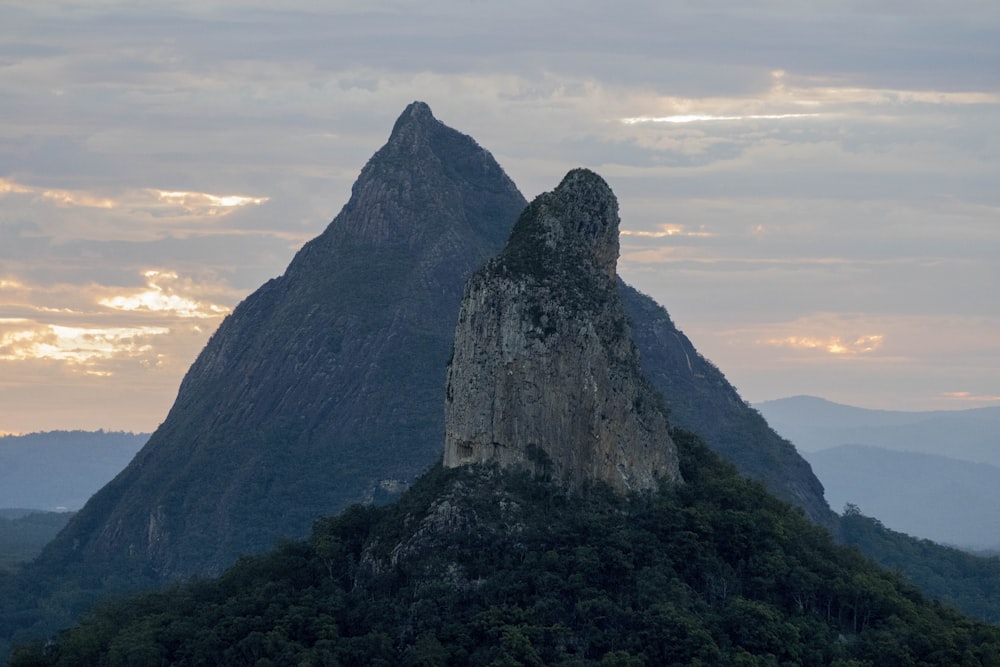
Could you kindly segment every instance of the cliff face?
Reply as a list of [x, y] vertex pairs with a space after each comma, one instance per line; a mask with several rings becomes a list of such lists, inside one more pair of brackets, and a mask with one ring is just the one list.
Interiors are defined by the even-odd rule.
[[426, 104], [415, 102], [400, 115], [387, 142], [364, 167], [343, 210], [322, 234], [302, 247], [283, 276], [270, 281], [241, 303], [219, 328], [186, 375], [170, 414], [129, 466], [86, 505], [42, 558], [55, 569], [77, 562], [136, 566], [160, 579], [217, 573], [242, 553], [261, 551], [281, 537], [303, 537], [318, 517], [337, 512], [349, 504], [378, 498], [410, 482], [440, 455], [444, 432], [440, 406], [445, 371], [464, 281], [472, 271], [500, 250], [526, 201], [493, 158], [471, 138], [440, 123]]
[[642, 377], [616, 283], [619, 224], [617, 201], [605, 182], [591, 171], [575, 170], [552, 192], [540, 196], [522, 213], [503, 252], [470, 278], [461, 304], [446, 389], [444, 465], [448, 467], [483, 462], [540, 469], [577, 487], [587, 480], [603, 480], [621, 491], [649, 489], [660, 479], [679, 481], [677, 454], [660, 399]]

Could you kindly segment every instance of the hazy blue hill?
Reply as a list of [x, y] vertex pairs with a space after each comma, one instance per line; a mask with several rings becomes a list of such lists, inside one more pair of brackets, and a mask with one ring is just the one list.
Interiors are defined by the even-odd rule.
[[801, 396], [760, 403], [756, 406], [772, 426], [803, 452], [817, 451], [844, 444], [863, 444], [896, 450], [934, 454], [1000, 466], [1000, 406], [964, 410], [915, 412], [870, 410], [838, 404], [813, 397]]
[[149, 434], [100, 431], [53, 431], [0, 437], [0, 508], [29, 508], [52, 511], [74, 511], [80, 509], [90, 497], [123, 469], [149, 438]]
[[944, 544], [976, 549], [1000, 548], [1000, 468], [935, 455], [903, 452], [861, 445], [844, 445], [805, 455], [824, 484], [831, 507], [842, 508], [847, 502], [856, 505], [867, 515], [876, 517], [891, 529]]

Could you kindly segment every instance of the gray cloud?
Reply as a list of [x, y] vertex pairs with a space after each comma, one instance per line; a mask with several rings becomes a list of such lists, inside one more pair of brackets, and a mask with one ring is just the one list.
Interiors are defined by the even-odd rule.
[[[701, 3], [494, 3], [453, 1], [344, 3], [295, 0], [279, 8], [264, 0], [7, 2], [0, 32], [0, 109], [0, 320], [28, 320], [9, 326], [166, 327], [171, 333], [149, 337], [157, 364], [141, 364], [142, 356], [109, 357], [98, 376], [56, 359], [2, 361], [0, 432], [56, 428], [152, 428], [173, 397], [181, 374], [213, 328], [163, 313], [114, 311], [99, 301], [147, 289], [147, 271], [175, 272], [171, 295], [230, 307], [263, 281], [281, 272], [301, 242], [319, 233], [347, 200], [351, 183], [408, 101], [426, 99], [439, 117], [489, 148], [529, 197], [554, 186], [569, 167], [590, 166], [606, 176], [622, 202], [624, 275], [665, 304], [703, 352], [720, 365], [752, 401], [803, 392], [879, 407], [965, 406], [1000, 394], [995, 302], [1000, 279], [997, 175], [1000, 171], [1000, 8], [994, 2], [843, 2], [821, 7], [777, 0], [747, 5], [726, 0]], [[625, 118], [702, 116], [703, 121], [622, 123]], [[213, 203], [236, 195], [260, 204], [227, 207]], [[871, 351], [852, 354], [866, 336], [884, 337]], [[160, 198], [156, 192], [187, 192], [187, 198]], [[945, 396], [968, 391], [963, 403]]]

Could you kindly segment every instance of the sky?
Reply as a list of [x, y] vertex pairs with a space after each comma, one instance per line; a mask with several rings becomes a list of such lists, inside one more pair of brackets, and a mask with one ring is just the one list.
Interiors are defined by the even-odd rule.
[[1000, 3], [990, 0], [603, 2], [370, 1], [148, 0], [0, 0], [0, 434], [60, 429], [152, 430], [165, 418], [183, 375], [225, 315], [266, 280], [281, 274], [301, 244], [320, 233], [346, 202], [354, 180], [408, 103], [423, 99], [443, 122], [470, 135], [493, 154], [528, 199], [555, 187], [568, 169], [581, 166], [598, 171], [618, 194], [622, 219], [620, 275], [667, 308], [675, 322], [751, 403], [804, 393], [868, 408], [918, 410], [1000, 406], [1000, 39]]

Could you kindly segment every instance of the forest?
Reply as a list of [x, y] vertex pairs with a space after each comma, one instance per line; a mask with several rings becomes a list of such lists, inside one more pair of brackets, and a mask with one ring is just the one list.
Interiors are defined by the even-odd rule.
[[685, 483], [662, 486], [658, 492], [620, 496], [598, 483], [571, 494], [557, 480], [483, 466], [431, 470], [392, 506], [354, 506], [338, 516], [319, 520], [309, 540], [287, 543], [263, 556], [244, 558], [217, 579], [198, 580], [104, 604], [52, 641], [15, 648], [10, 665], [376, 665], [910, 665], [979, 665], [1000, 662], [1000, 629], [961, 615], [868, 561], [855, 548], [835, 546], [827, 532], [808, 521], [802, 512], [768, 495], [760, 484], [742, 478], [692, 434], [675, 431]]

